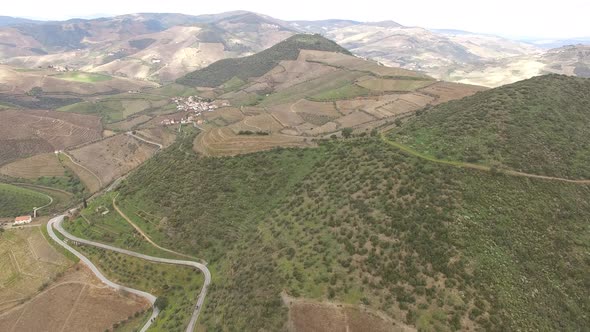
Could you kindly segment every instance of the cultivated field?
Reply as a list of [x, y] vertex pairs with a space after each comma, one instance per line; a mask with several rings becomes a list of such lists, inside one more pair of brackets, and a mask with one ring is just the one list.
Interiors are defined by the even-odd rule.
[[101, 138], [102, 130], [100, 119], [94, 116], [63, 113], [54, 111], [28, 110], [5, 110], [0, 112], [0, 165], [20, 158], [27, 157], [37, 154], [61, 150]]
[[147, 140], [155, 142], [167, 147], [175, 141], [176, 137], [176, 131], [171, 128], [163, 127], [159, 126], [153, 128], [143, 129], [136, 131], [136, 134], [147, 139]]
[[152, 145], [145, 143], [125, 134], [120, 134], [69, 152], [77, 162], [83, 165], [99, 177], [103, 185], [107, 184], [138, 166], [154, 154], [157, 148]]
[[[0, 235], [0, 313], [4, 313], [8, 310], [17, 306], [30, 298], [46, 285], [50, 283], [58, 274], [66, 269], [71, 263], [51, 246], [42, 235], [40, 227], [30, 227], [26, 228], [7, 230]], [[0, 327], [0, 330], [7, 330]]]
[[313, 144], [303, 137], [291, 136], [275, 133], [261, 136], [257, 135], [238, 135], [228, 127], [221, 128], [212, 128], [198, 135], [195, 141], [194, 150], [205, 155], [212, 155], [216, 156], [225, 155], [233, 155], [258, 151], [267, 150], [278, 147], [298, 147], [313, 146]]
[[15, 178], [36, 179], [40, 177], [63, 177], [65, 170], [55, 153], [45, 153], [28, 158], [22, 159], [0, 167], [0, 173]]
[[64, 275], [48, 285], [45, 290], [35, 296], [30, 300], [12, 309], [0, 314], [0, 330], [5, 331], [104, 331], [123, 324], [127, 321], [135, 320], [134, 317], [140, 317], [150, 306], [145, 300], [129, 294], [117, 292], [105, 286], [83, 265], [78, 265], [68, 270]]
[[71, 170], [80, 180], [88, 190], [90, 193], [94, 193], [101, 189], [102, 185], [101, 179], [91, 171], [91, 170], [80, 164], [75, 163], [68, 155], [61, 153], [59, 156], [64, 166]]
[[317, 332], [321, 331], [330, 332], [336, 331], [347, 332], [363, 332], [367, 331], [376, 332], [405, 332], [416, 331], [416, 329], [394, 320], [381, 313], [355, 306], [325, 302], [320, 302], [293, 298], [283, 295], [284, 301], [289, 308], [289, 315], [288, 330], [294, 332]]
[[0, 87], [0, 92], [8, 92], [14, 94], [24, 94], [36, 87], [40, 87], [45, 94], [84, 96], [90, 96], [102, 94], [109, 94], [132, 90], [137, 90], [149, 87], [153, 87], [155, 84], [145, 81], [136, 81], [128, 79], [95, 74], [77, 73], [79, 72], [56, 74], [56, 71], [45, 70], [21, 71], [5, 65], [0, 65], [0, 78], [3, 84]]

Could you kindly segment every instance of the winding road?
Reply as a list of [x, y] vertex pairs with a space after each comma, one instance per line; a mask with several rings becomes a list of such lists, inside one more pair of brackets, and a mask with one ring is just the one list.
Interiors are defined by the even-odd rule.
[[[150, 261], [160, 263], [179, 265], [193, 267], [200, 270], [205, 276], [204, 284], [199, 295], [189, 323], [185, 332], [193, 332], [197, 321], [209, 286], [211, 282], [211, 276], [210, 272], [206, 266], [197, 262], [185, 260], [177, 260], [150, 256], [143, 254], [76, 237], [68, 233], [62, 226], [65, 215], [60, 215], [50, 220], [47, 225], [47, 230], [50, 237], [57, 243], [76, 256], [89, 267], [94, 274], [104, 283], [108, 286], [116, 290], [124, 290], [128, 292], [142, 297], [146, 299], [153, 305], [156, 301], [156, 297], [149, 293], [117, 284], [107, 279], [93, 263], [89, 259], [60, 239], [55, 233], [53, 228], [55, 227], [63, 236], [72, 241], [131, 256]], [[141, 330], [142, 332], [147, 330], [159, 313], [159, 309], [155, 305], [151, 316]]]
[[135, 134], [132, 132], [127, 132], [126, 134], [144, 142], [150, 144], [158, 146], [159, 149], [163, 149], [163, 145], [156, 142], [151, 141], [144, 138]]

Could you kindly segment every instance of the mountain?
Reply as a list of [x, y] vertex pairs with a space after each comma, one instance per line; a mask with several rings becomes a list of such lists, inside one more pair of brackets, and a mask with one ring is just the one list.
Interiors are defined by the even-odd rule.
[[27, 19], [15, 17], [5, 16], [0, 16], [0, 27], [10, 26], [14, 25], [25, 24], [42, 23], [39, 21]]
[[29, 67], [66, 66], [86, 71], [103, 73], [131, 78], [161, 81], [171, 81], [191, 71], [223, 58], [248, 55], [265, 49], [296, 33], [287, 24], [269, 17], [247, 12], [232, 12], [216, 15], [192, 16], [180, 14], [136, 14], [88, 20], [77, 19], [63, 22], [47, 22], [40, 24], [26, 24], [0, 29], [0, 58], [6, 63], [16, 66]]
[[[103, 203], [117, 197], [118, 206], [162, 246], [205, 259], [215, 274], [199, 323], [209, 330], [224, 330], [228, 326], [243, 331], [320, 330], [328, 326], [351, 331], [389, 331], [393, 328], [446, 331], [469, 330], [584, 330], [590, 322], [587, 313], [590, 309], [588, 277], [590, 232], [586, 224], [590, 209], [588, 184], [531, 176], [546, 174], [575, 177], [588, 175], [588, 80], [551, 75], [477, 93], [465, 99], [435, 106], [393, 124], [394, 130], [372, 135], [359, 130], [346, 139], [331, 138], [317, 141], [313, 148], [284, 148], [242, 155], [208, 158], [187, 148], [210, 130], [195, 135], [185, 131], [175, 143], [134, 172]], [[135, 229], [103, 221], [93, 206], [66, 226], [76, 234], [106, 243], [115, 242], [138, 251], [144, 241], [120, 240], [132, 238]], [[264, 118], [263, 109], [244, 107], [235, 111], [219, 109], [212, 128], [249, 114], [242, 131], [275, 121], [279, 114]], [[321, 57], [314, 51], [316, 61], [353, 61], [341, 52]], [[336, 111], [317, 104], [307, 110], [326, 116]], [[234, 145], [239, 149], [247, 145], [257, 134], [249, 133]], [[228, 132], [221, 132], [208, 142], [214, 149]], [[497, 169], [485, 168], [488, 159], [503, 162]], [[509, 173], [503, 166], [512, 167], [537, 174]], [[108, 268], [118, 272], [127, 262], [112, 263]], [[298, 103], [284, 109], [288, 115], [298, 112]], [[162, 326], [167, 327], [188, 324], [186, 320]]]
[[497, 168], [549, 176], [576, 179], [590, 179], [590, 154], [587, 148], [590, 144], [590, 114], [587, 109], [590, 102], [590, 79], [571, 77], [559, 75], [545, 75], [479, 93], [469, 97], [431, 108], [392, 135], [395, 140], [403, 142], [420, 152], [443, 159], [485, 164]]
[[364, 22], [336, 19], [313, 21], [284, 21], [260, 14], [244, 11], [233, 11], [224, 13], [198, 16], [164, 13], [142, 13], [87, 20], [77, 19], [60, 22], [43, 22], [13, 21], [10, 26], [0, 26], [0, 62], [17, 67], [33, 68], [52, 66], [65, 66], [85, 71], [167, 83], [221, 59], [248, 56], [268, 48], [298, 33], [319, 33], [348, 49], [356, 55], [376, 60], [386, 65], [421, 71], [437, 79], [494, 87], [548, 72], [569, 73], [550, 68], [562, 65], [562, 59], [555, 62], [551, 56], [544, 58], [548, 46], [566, 43], [585, 43], [586, 39], [555, 41], [517, 41], [495, 36], [457, 30], [429, 29], [404, 26], [394, 21]]
[[180, 83], [195, 86], [216, 87], [235, 77], [244, 81], [251, 77], [258, 77], [263, 75], [272, 69], [282, 61], [297, 59], [301, 50], [313, 50], [331, 52], [336, 52], [350, 55], [349, 51], [341, 47], [332, 41], [318, 35], [295, 35], [259, 53], [247, 57], [231, 59], [226, 59], [215, 62], [207, 67], [188, 74], [177, 81]]

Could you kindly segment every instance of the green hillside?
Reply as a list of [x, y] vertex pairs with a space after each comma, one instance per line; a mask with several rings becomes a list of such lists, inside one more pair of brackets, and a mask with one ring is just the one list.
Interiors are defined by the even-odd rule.
[[11, 185], [0, 183], [0, 217], [13, 217], [24, 214], [32, 214], [33, 208], [36, 207], [40, 207], [46, 205], [50, 201], [48, 197], [35, 191]]
[[205, 68], [192, 72], [177, 80], [178, 83], [192, 86], [215, 87], [219, 86], [235, 77], [244, 81], [252, 77], [260, 77], [276, 66], [280, 61], [287, 60], [296, 60], [301, 49], [335, 52], [350, 54], [350, 52], [336, 44], [336, 43], [319, 35], [309, 35], [302, 34], [295, 35], [265, 50], [253, 55], [241, 58], [226, 59], [220, 60], [212, 64]]
[[200, 321], [208, 330], [277, 331], [284, 326], [288, 315], [279, 295], [282, 289], [295, 296], [365, 305], [425, 330], [448, 331], [473, 327], [488, 330], [581, 330], [590, 325], [590, 304], [589, 261], [590, 233], [587, 224], [590, 207], [588, 186], [509, 176], [436, 164], [405, 154], [375, 137], [322, 143], [317, 149], [283, 149], [225, 158], [206, 158], [195, 155], [189, 148], [193, 137], [184, 137], [170, 148], [160, 153], [131, 175], [119, 191], [121, 204], [150, 220], [148, 232], [162, 244], [207, 259], [214, 278]]
[[547, 75], [538, 77], [479, 93], [473, 96], [443, 104], [428, 110], [405, 125], [390, 136], [393, 140], [404, 143], [421, 152], [442, 159], [466, 161], [542, 175], [580, 179], [590, 179], [590, 79], [586, 79], [555, 75]]

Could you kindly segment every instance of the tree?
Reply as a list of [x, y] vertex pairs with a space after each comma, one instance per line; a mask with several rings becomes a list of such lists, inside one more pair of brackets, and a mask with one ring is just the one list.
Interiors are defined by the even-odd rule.
[[161, 296], [157, 298], [154, 304], [154, 306], [158, 308], [162, 311], [163, 310], [167, 307], [168, 303], [168, 299], [165, 297], [163, 296]]
[[352, 136], [353, 129], [351, 128], [343, 128], [342, 131], [342, 135], [344, 138], [348, 138]]

